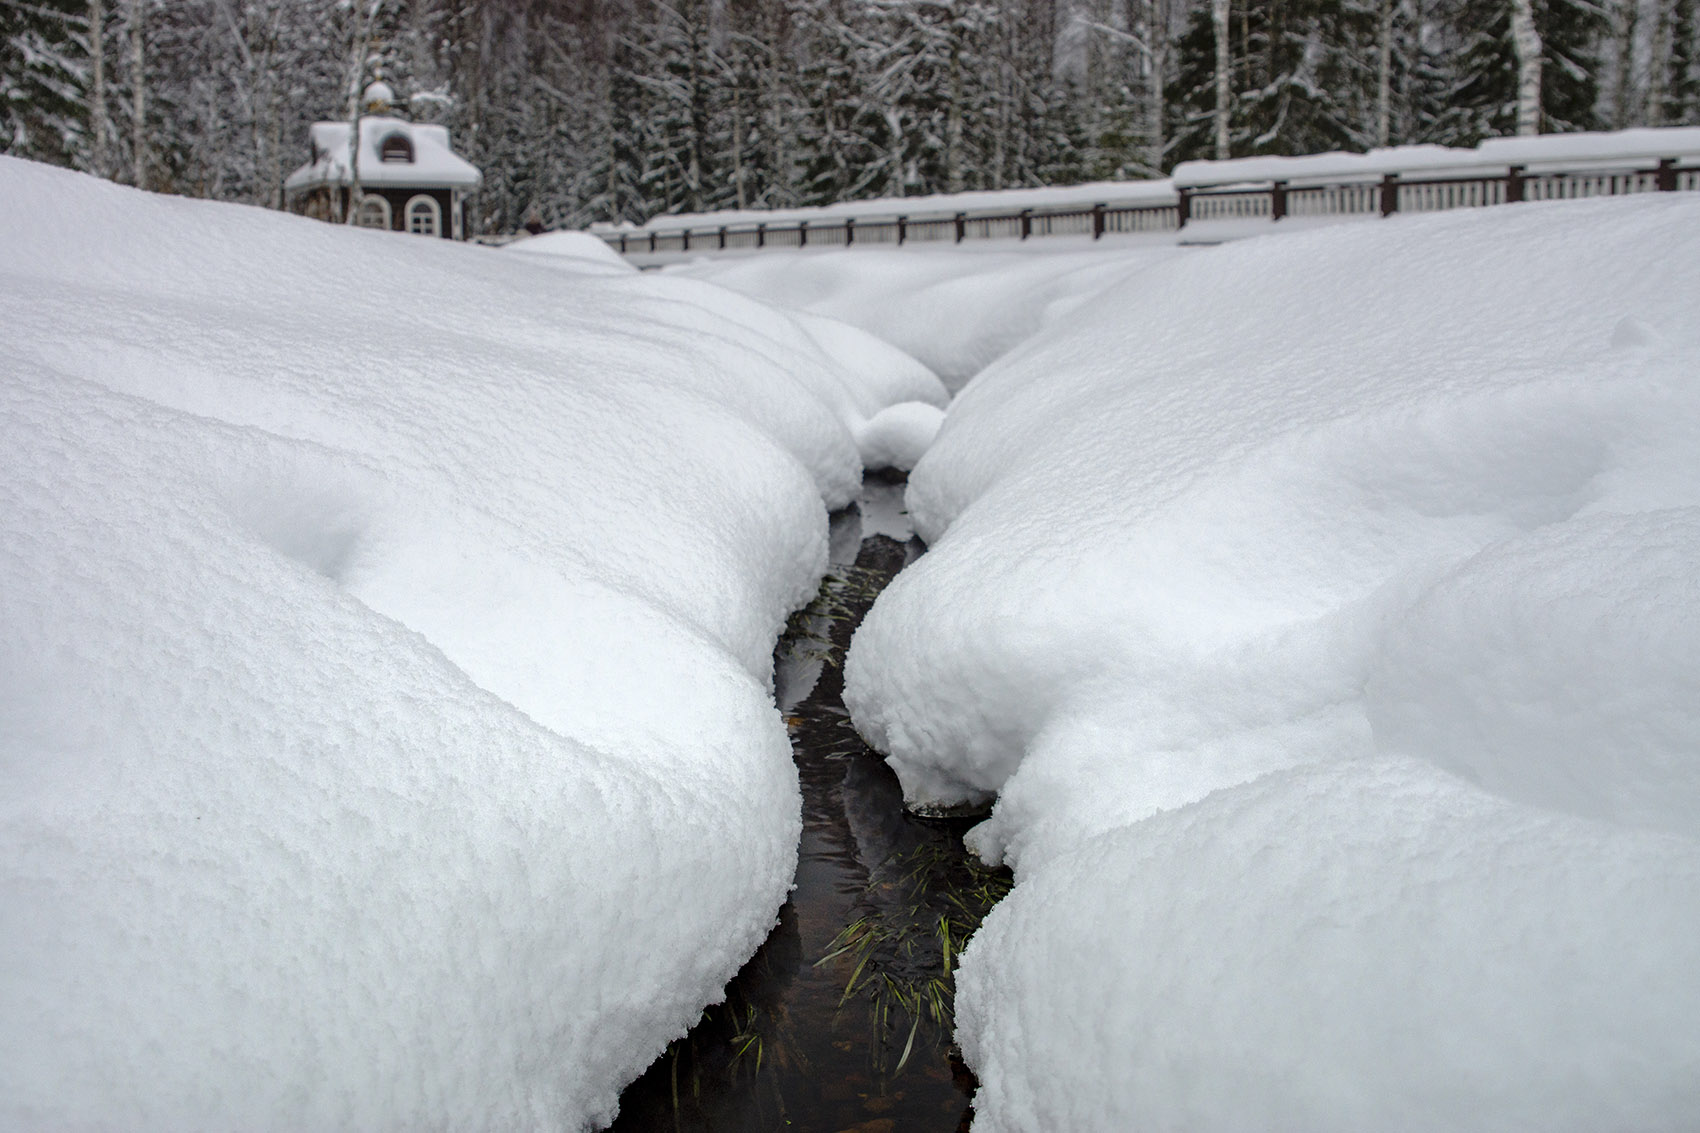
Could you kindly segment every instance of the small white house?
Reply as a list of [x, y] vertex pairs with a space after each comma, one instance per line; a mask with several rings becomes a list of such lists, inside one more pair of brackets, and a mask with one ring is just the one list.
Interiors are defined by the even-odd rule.
[[417, 124], [390, 115], [393, 92], [381, 82], [368, 86], [362, 101], [368, 113], [359, 118], [359, 149], [351, 154], [348, 122], [317, 122], [309, 128], [310, 160], [285, 179], [285, 200], [292, 211], [330, 221], [345, 221], [352, 207], [358, 226], [454, 239], [466, 239], [465, 199], [481, 185], [481, 172], [452, 151], [446, 126]]

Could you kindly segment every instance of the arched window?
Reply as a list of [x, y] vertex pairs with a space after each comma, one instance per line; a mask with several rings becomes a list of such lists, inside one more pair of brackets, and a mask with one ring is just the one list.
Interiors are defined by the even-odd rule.
[[408, 232], [419, 235], [436, 236], [441, 232], [441, 213], [439, 203], [429, 195], [419, 194], [411, 198], [407, 203], [405, 211]]
[[380, 158], [382, 162], [389, 163], [393, 162], [410, 163], [414, 162], [414, 150], [411, 140], [404, 134], [398, 132], [390, 134], [383, 139], [380, 146]]
[[358, 227], [386, 230], [391, 229], [391, 211], [388, 201], [380, 195], [369, 195], [362, 198], [356, 214], [356, 223]]

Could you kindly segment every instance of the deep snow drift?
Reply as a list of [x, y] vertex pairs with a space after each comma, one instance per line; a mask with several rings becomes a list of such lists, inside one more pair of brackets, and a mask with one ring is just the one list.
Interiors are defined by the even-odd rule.
[[707, 256], [667, 269], [666, 274], [709, 280], [776, 304], [830, 316], [876, 335], [927, 364], [954, 392], [995, 360], [1042, 329], [1065, 319], [1089, 297], [1133, 273], [1181, 253], [1169, 235], [1161, 243], [1122, 238], [1069, 251], [1033, 246], [1014, 251], [1006, 240], [1000, 248], [918, 247], [904, 250], [766, 251], [744, 255]]
[[912, 799], [999, 798], [970, 844], [1017, 867], [1017, 887], [970, 944], [959, 973], [959, 1039], [980, 1080], [977, 1129], [1673, 1129], [1691, 1126], [1700, 1098], [1700, 509], [1700, 199], [1688, 194], [1412, 217], [1189, 252], [1127, 277], [1001, 360], [965, 389], [909, 483], [909, 510], [933, 548], [883, 593], [849, 653], [847, 702], [861, 731], [892, 758]]
[[859, 483], [858, 435], [896, 403], [943, 404], [944, 390], [920, 365], [850, 327], [787, 316], [713, 286], [154, 196], [3, 158], [0, 165], [0, 717], [0, 951], [0, 1125], [247, 1128], [584, 1126], [611, 1115], [619, 1088], [689, 1025], [765, 935], [791, 881], [798, 829], [795, 769], [769, 690], [772, 643], [788, 612], [811, 595], [826, 559], [825, 507], [846, 501]]

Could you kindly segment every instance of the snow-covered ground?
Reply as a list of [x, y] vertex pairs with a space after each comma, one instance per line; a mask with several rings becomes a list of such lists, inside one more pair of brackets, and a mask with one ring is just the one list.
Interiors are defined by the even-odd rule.
[[[932, 549], [883, 593], [849, 653], [847, 700], [859, 729], [891, 758], [913, 800], [998, 799], [970, 844], [1015, 866], [1018, 884], [969, 946], [959, 974], [959, 1039], [980, 1080], [976, 1129], [1685, 1129], [1700, 1109], [1700, 589], [1700, 197], [1672, 195], [1399, 218], [1187, 252], [1138, 266], [1012, 350], [966, 386], [909, 482], [909, 511]], [[797, 301], [824, 309], [835, 291], [822, 267], [810, 291], [796, 281]], [[874, 301], [860, 264], [845, 267], [843, 293]]]
[[968, 246], [918, 246], [905, 250], [767, 251], [741, 256], [704, 256], [666, 269], [666, 273], [714, 282], [775, 304], [830, 316], [876, 335], [926, 363], [954, 391], [1014, 346], [1067, 317], [1093, 294], [1155, 263], [1186, 252], [1169, 237], [1160, 242], [1058, 240], [1025, 244], [1000, 240], [998, 250]]
[[792, 879], [798, 829], [796, 774], [769, 687], [773, 641], [788, 612], [812, 594], [827, 555], [826, 511], [856, 491], [863, 449], [887, 457], [946, 397], [936, 378], [894, 348], [820, 316], [791, 317], [704, 282], [639, 275], [566, 246], [550, 257], [348, 229], [247, 209], [152, 196], [48, 168], [0, 158], [0, 718], [0, 1126], [86, 1128], [582, 1127], [611, 1115], [619, 1089], [692, 1021], [766, 934]]

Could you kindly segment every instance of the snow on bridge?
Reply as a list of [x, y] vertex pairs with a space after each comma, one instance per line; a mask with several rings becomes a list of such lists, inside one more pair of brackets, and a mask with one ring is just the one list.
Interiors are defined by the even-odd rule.
[[590, 230], [624, 255], [669, 260], [688, 253], [784, 248], [961, 243], [970, 240], [1150, 234], [1204, 244], [1254, 234], [1275, 220], [1309, 224], [1516, 202], [1700, 189], [1700, 127], [1681, 127], [1489, 139], [1471, 150], [1420, 144], [1353, 153], [1258, 157], [1181, 163], [1169, 179], [1006, 190], [847, 202], [827, 206], [777, 210], [738, 210], [657, 217], [644, 225], [595, 225]]

